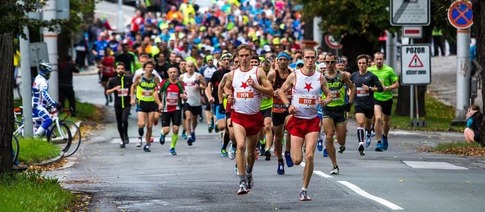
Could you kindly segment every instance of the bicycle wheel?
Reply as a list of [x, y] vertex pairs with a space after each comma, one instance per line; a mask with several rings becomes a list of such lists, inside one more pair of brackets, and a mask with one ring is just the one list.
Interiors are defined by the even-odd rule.
[[13, 162], [14, 164], [18, 164], [18, 159], [20, 148], [19, 142], [16, 136], [14, 134], [12, 137], [12, 156]]
[[58, 145], [63, 152], [65, 153], [69, 150], [72, 140], [72, 136], [71, 132], [69, 128], [66, 124], [62, 123], [59, 124], [60, 128], [56, 125], [54, 125], [47, 135], [47, 141], [54, 144]]
[[74, 123], [70, 121], [63, 121], [62, 124], [68, 126], [71, 132], [72, 138], [70, 146], [68, 150], [66, 151], [64, 156], [68, 157], [73, 155], [79, 148], [81, 144], [81, 132], [79, 127]]

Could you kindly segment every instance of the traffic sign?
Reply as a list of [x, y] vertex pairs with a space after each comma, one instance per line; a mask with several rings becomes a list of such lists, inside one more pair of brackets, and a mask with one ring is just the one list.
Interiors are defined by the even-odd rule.
[[391, 25], [396, 26], [412, 25], [417, 26], [428, 26], [430, 23], [430, 0], [391, 0], [390, 11], [390, 21]]
[[473, 13], [472, 6], [471, 2], [464, 0], [466, 1], [457, 1], [451, 4], [448, 10], [448, 19], [451, 25], [458, 29], [466, 29], [473, 25]]
[[423, 31], [421, 26], [404, 26], [402, 30], [403, 36], [403, 37], [414, 38], [418, 38], [418, 39], [422, 37], [423, 33]]
[[342, 48], [342, 44], [341, 44], [332, 37], [334, 36], [329, 35], [325, 35], [325, 41], [328, 47], [332, 49], [340, 49]]
[[39, 61], [42, 61], [49, 62], [48, 51], [47, 44], [44, 42], [36, 42], [34, 43], [30, 43], [29, 47], [30, 53], [30, 66], [33, 67], [37, 67]]
[[417, 44], [415, 45], [403, 45], [401, 48], [401, 53], [402, 57], [401, 62], [401, 85], [425, 85], [431, 83], [431, 50], [430, 45], [423, 45]]

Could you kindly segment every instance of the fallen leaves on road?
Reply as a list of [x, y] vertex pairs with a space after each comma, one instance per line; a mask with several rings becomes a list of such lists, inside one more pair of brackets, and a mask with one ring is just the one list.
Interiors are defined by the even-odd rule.
[[483, 147], [473, 147], [469, 146], [463, 147], [456, 147], [439, 150], [434, 149], [433, 147], [423, 145], [417, 147], [417, 150], [421, 152], [432, 152], [444, 154], [449, 154], [461, 156], [470, 156], [481, 157], [485, 157], [485, 148]]
[[68, 212], [73, 211], [88, 211], [88, 208], [90, 203], [92, 199], [92, 194], [88, 193], [79, 193], [79, 192], [74, 194], [74, 199], [72, 203], [66, 211]]

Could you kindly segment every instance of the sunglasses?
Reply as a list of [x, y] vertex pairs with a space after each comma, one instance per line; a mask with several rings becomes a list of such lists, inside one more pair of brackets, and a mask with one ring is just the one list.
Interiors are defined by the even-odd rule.
[[325, 63], [330, 64], [334, 64], [337, 62], [334, 60], [332, 61], [324, 61]]

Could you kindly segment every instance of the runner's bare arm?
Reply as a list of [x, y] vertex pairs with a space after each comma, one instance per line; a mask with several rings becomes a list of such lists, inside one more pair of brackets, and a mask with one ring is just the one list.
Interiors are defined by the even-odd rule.
[[353, 103], [355, 96], [355, 87], [353, 83], [352, 83], [350, 79], [350, 75], [348, 74], [344, 74], [344, 78], [343, 76], [344, 83], [346, 83], [350, 92], [349, 95], [349, 103]]
[[207, 84], [207, 86], [205, 90], [204, 89], [205, 94], [209, 100], [212, 98], [213, 98], [212, 95], [212, 91], [211, 93], [212, 89], [212, 83], [209, 81]]
[[228, 100], [228, 101], [233, 98], [232, 95], [233, 95], [232, 90], [232, 82], [233, 72], [231, 72], [227, 74], [225, 78], [226, 78], [224, 85], [224, 94], [227, 96]]
[[320, 76], [321, 88], [326, 97], [320, 104], [323, 106], [324, 106], [331, 102], [332, 101], [332, 97], [325, 78], [323, 75]]
[[260, 86], [259, 84], [253, 84], [253, 87], [256, 89], [260, 91], [264, 94], [268, 96], [272, 96], [274, 93], [274, 89], [273, 91], [272, 85], [268, 80], [268, 79], [264, 71], [260, 68], [259, 68], [257, 72], [258, 83], [259, 82], [260, 82]]
[[286, 91], [292, 87], [294, 87], [293, 86], [295, 82], [295, 75], [294, 73], [290, 73], [287, 78], [286, 80], [280, 88], [279, 90], [278, 88], [277, 94], [282, 101], [282, 102], [286, 104], [286, 103], [290, 103], [289, 100], [286, 95]]
[[218, 96], [220, 101], [222, 102], [223, 98], [224, 91], [224, 87], [226, 82], [227, 76], [230, 74], [225, 74], [221, 80], [221, 81], [218, 86]]
[[130, 92], [131, 101], [130, 104], [133, 105], [135, 104], [135, 98], [134, 93], [136, 89], [137, 85], [138, 86], [141, 76], [142, 75], [137, 75], [134, 81], [134, 82], [131, 87]]
[[197, 75], [197, 80], [198, 80], [200, 84], [199, 85], [200, 90], [204, 90], [206, 87], [206, 83], [204, 77], [200, 74]]

